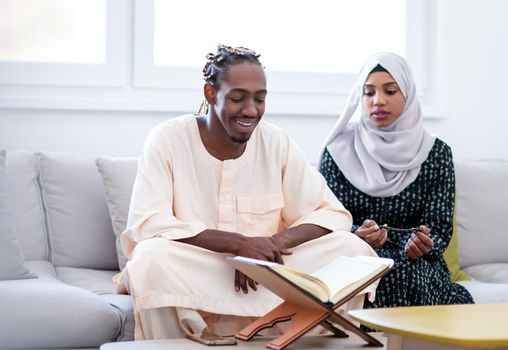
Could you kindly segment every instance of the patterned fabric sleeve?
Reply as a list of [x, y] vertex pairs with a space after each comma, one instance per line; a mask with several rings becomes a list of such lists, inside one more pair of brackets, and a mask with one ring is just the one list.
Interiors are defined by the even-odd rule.
[[430, 236], [433, 240], [434, 244], [432, 249], [426, 255], [426, 257], [433, 258], [438, 258], [442, 256], [451, 238], [453, 229], [453, 217], [455, 190], [455, 178], [452, 154], [450, 147], [441, 141], [441, 145], [433, 160], [434, 165], [436, 168], [436, 175], [430, 188], [427, 194], [423, 212], [423, 222], [426, 223], [431, 230]]
[[333, 184], [337, 184], [337, 174], [339, 170], [337, 166], [331, 157], [327, 149], [325, 149], [323, 156], [319, 165], [319, 171], [325, 179], [329, 187], [333, 190]]
[[[319, 166], [319, 171], [325, 179], [327, 185], [330, 189], [333, 194], [341, 201], [340, 194], [341, 190], [341, 186], [344, 185], [338, 178], [340, 171], [327, 149], [325, 149], [321, 162]], [[350, 230], [353, 234], [360, 226], [356, 224], [353, 224]]]

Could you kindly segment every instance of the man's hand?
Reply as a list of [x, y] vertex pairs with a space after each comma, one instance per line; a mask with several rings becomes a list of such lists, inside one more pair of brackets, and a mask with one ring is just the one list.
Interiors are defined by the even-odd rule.
[[[285, 264], [281, 256], [293, 254], [289, 249], [313, 239], [320, 237], [330, 232], [328, 229], [312, 224], [302, 224], [276, 234], [270, 237], [250, 237], [237, 233], [211, 229], [207, 229], [194, 236], [180, 239], [176, 241], [204, 248], [219, 253], [223, 253], [241, 256], [261, 260], [275, 262], [281, 264]], [[235, 281], [234, 281], [236, 292], [241, 290], [247, 294], [249, 285], [253, 290], [257, 290], [256, 282], [246, 276], [239, 271], [235, 271]]]
[[379, 225], [375, 221], [367, 219], [354, 233], [361, 238], [367, 242], [372, 248], [377, 249], [382, 247], [385, 243], [388, 237], [386, 229], [380, 229]]
[[[246, 242], [240, 246], [236, 254], [240, 256], [279, 263], [280, 264], [284, 264], [282, 257], [284, 255], [289, 255], [293, 253], [284, 247], [282, 242], [278, 241], [275, 237], [246, 237]], [[249, 285], [253, 291], [257, 290], [256, 284], [257, 283], [239, 271], [235, 269], [235, 289], [238, 293], [241, 289], [246, 295], [248, 292]]]
[[259, 284], [238, 270], [235, 270], [235, 278], [234, 282], [235, 286], [235, 291], [238, 292], [242, 290], [244, 294], [248, 294], [248, 286], [249, 286], [255, 291], [257, 290], [257, 286], [255, 285]]
[[244, 237], [243, 241], [239, 245], [236, 250], [235, 255], [261, 260], [279, 263], [280, 264], [284, 264], [282, 257], [282, 255], [288, 255], [292, 253], [288, 251], [285, 248], [281, 249], [276, 243], [275, 239], [271, 237]]
[[288, 244], [291, 244], [285, 240], [285, 236], [281, 234], [278, 234], [273, 236], [268, 237], [277, 248], [278, 248], [281, 255], [290, 255], [294, 253], [292, 251], [288, 249]]
[[429, 236], [430, 230], [426, 225], [421, 225], [420, 230], [412, 233], [405, 246], [405, 250], [407, 255], [410, 259], [415, 260], [421, 257], [427, 253], [432, 249], [433, 245], [433, 240]]

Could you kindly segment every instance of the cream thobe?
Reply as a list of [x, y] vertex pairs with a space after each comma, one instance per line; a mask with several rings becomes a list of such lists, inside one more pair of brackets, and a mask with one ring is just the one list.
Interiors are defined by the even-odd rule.
[[[340, 255], [376, 255], [368, 245], [351, 233], [351, 216], [330, 191], [321, 175], [307, 163], [302, 152], [281, 129], [261, 121], [253, 133], [243, 154], [237, 159], [220, 161], [207, 152], [200, 138], [196, 117], [184, 116], [167, 121], [152, 130], [141, 154], [130, 206], [127, 228], [122, 235], [122, 248], [129, 259], [126, 268], [137, 317], [136, 337], [143, 337], [138, 313], [147, 309], [171, 307], [199, 310], [216, 314], [243, 316], [262, 316], [282, 301], [260, 285], [258, 291], [245, 294], [234, 290], [234, 271], [225, 260], [224, 255], [173, 240], [194, 236], [206, 229], [215, 229], [240, 233], [247, 236], [271, 236], [288, 228], [307, 223], [330, 229], [334, 232], [294, 248], [294, 254], [283, 258], [286, 264], [306, 272], [313, 272]], [[367, 292], [374, 292], [374, 285]]]

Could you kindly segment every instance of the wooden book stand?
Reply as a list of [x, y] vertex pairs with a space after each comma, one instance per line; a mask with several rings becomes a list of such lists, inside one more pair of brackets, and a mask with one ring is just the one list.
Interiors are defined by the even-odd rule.
[[334, 324], [338, 324], [343, 328], [357, 335], [373, 346], [384, 346], [379, 341], [357, 327], [342, 316], [325, 307], [321, 310], [317, 308], [311, 308], [288, 301], [285, 301], [268, 313], [251, 324], [236, 334], [235, 337], [245, 341], [249, 340], [260, 331], [266, 328], [269, 328], [280, 322], [291, 321], [290, 325], [281, 336], [267, 343], [266, 347], [272, 349], [281, 350], [318, 325], [332, 332], [336, 336], [344, 338], [349, 336], [345, 332], [334, 326]]
[[301, 288], [268, 268], [261, 266], [243, 264], [229, 261], [233, 266], [248, 276], [252, 278], [282, 298], [283, 302], [266, 314], [236, 334], [236, 338], [247, 341], [263, 329], [269, 328], [280, 322], [291, 321], [290, 325], [281, 336], [267, 343], [266, 348], [281, 350], [318, 325], [332, 332], [336, 336], [344, 338], [348, 336], [345, 332], [334, 326], [336, 325], [357, 335], [372, 346], [382, 347], [383, 344], [335, 311], [369, 285], [384, 275], [388, 270], [381, 273], [363, 284], [334, 305], [324, 303]]

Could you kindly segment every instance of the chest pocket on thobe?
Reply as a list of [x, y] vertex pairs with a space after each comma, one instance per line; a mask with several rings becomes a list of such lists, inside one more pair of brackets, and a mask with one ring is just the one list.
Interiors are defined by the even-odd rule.
[[271, 192], [273, 193], [237, 194], [237, 227], [239, 233], [251, 236], [269, 236], [278, 232], [281, 219], [281, 210], [284, 206], [284, 198], [282, 192]]

